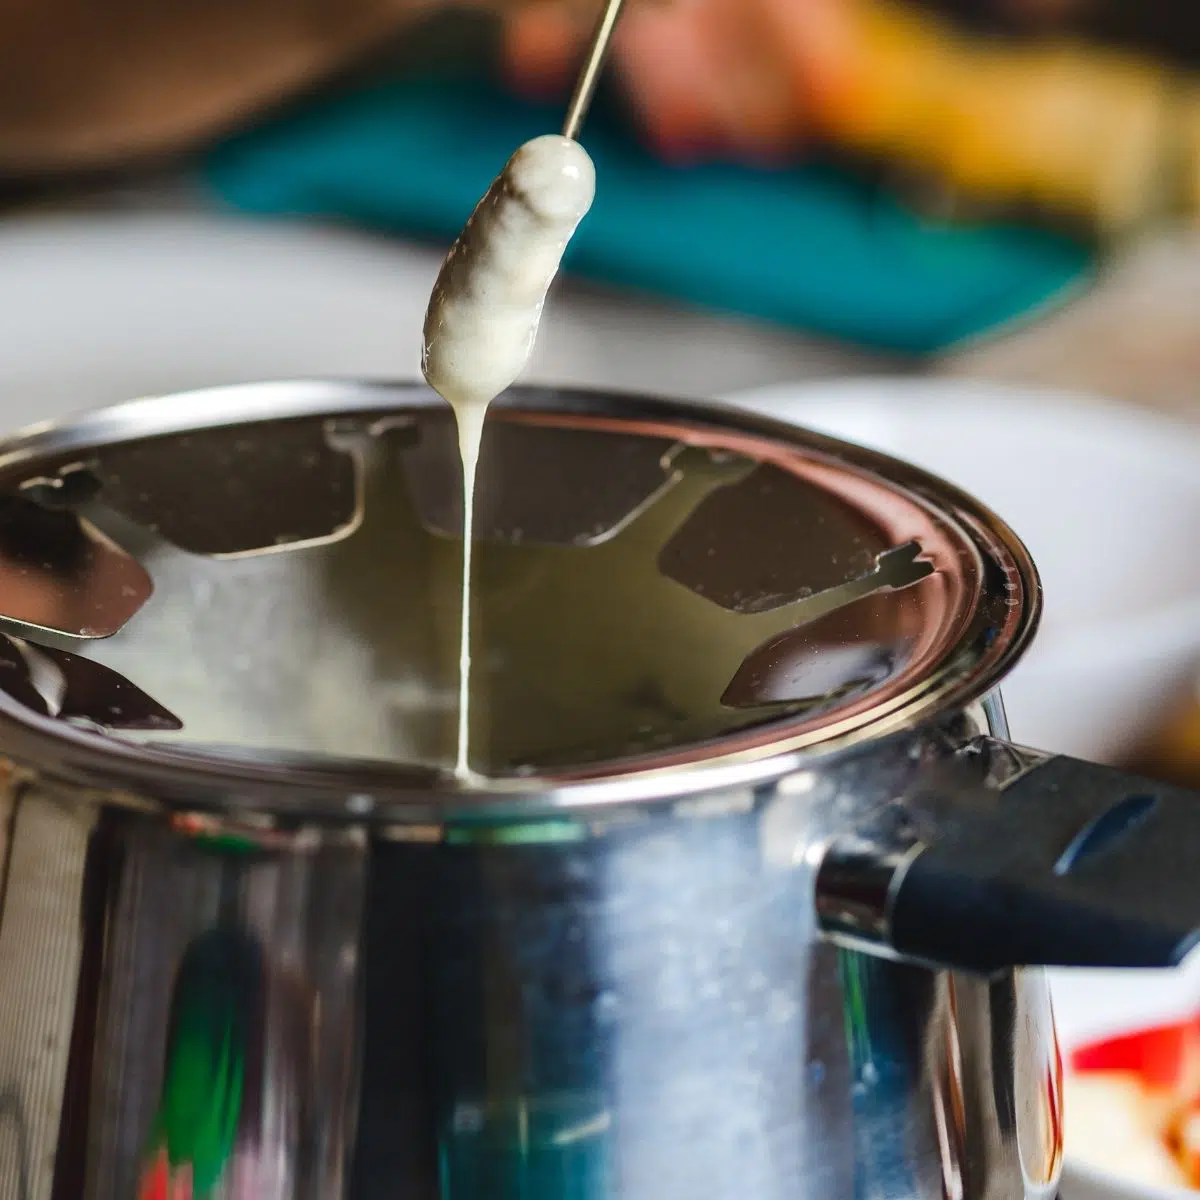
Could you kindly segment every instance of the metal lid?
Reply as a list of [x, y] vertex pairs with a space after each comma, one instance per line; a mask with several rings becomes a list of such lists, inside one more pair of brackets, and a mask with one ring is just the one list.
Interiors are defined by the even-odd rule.
[[[219, 790], [375, 800], [454, 790], [462, 499], [452, 416], [424, 387], [300, 382], [229, 388], [140, 401], [25, 434], [0, 450], [0, 733], [16, 755], [92, 782], [192, 797]], [[471, 766], [508, 794], [766, 757], [914, 723], [987, 690], [1029, 638], [1039, 608], [1036, 574], [1021, 544], [995, 517], [947, 484], [869, 451], [726, 410], [577, 392], [516, 388], [497, 406], [484, 440], [478, 496]]]

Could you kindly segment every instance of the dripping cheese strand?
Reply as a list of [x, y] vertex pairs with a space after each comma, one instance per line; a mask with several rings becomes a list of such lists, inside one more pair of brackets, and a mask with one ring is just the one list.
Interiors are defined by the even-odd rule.
[[464, 500], [462, 590], [459, 660], [459, 710], [455, 770], [459, 778], [469, 778], [472, 547], [475, 480], [485, 416], [491, 402], [517, 379], [532, 352], [546, 296], [559, 269], [567, 244], [595, 198], [595, 169], [588, 155], [576, 141], [559, 135], [542, 135], [520, 147], [482, 198], [446, 258], [434, 288], [425, 319], [422, 364], [425, 378], [453, 409], [458, 429]]

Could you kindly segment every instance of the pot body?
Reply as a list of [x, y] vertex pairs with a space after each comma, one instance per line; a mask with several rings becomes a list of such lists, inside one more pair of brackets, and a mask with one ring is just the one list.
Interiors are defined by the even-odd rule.
[[205, 818], [22, 776], [10, 788], [0, 949], [0, 1197], [24, 1200], [177, 1196], [477, 1200], [858, 1200], [1042, 1200], [1055, 1194], [1060, 1160], [1058, 1056], [1047, 984], [1038, 970], [981, 980], [837, 947], [818, 937], [812, 891], [819, 850], [834, 831], [876, 840], [888, 824], [936, 822], [938, 804], [981, 802], [1015, 764], [982, 763], [964, 750], [978, 735], [1005, 733], [996, 696], [945, 723], [870, 744], [765, 785], [701, 794], [649, 808], [516, 824], [276, 827], [250, 817]]

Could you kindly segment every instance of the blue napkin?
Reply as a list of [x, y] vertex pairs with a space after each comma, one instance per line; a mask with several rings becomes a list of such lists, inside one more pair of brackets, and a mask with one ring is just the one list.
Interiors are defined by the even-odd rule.
[[[570, 248], [567, 267], [581, 276], [640, 289], [700, 306], [767, 320], [888, 351], [927, 354], [1020, 316], [1062, 295], [1091, 271], [1088, 249], [1052, 234], [1015, 226], [963, 227], [924, 222], [881, 190], [820, 164], [773, 171], [724, 166], [666, 167], [641, 149], [618, 113], [602, 105], [590, 118], [582, 138], [597, 166], [599, 195]], [[561, 110], [519, 102], [484, 82], [411, 78], [378, 84], [315, 102], [218, 146], [203, 163], [205, 178], [225, 204], [250, 213], [337, 219], [407, 235], [454, 236], [513, 148], [532, 136], [558, 128]]]

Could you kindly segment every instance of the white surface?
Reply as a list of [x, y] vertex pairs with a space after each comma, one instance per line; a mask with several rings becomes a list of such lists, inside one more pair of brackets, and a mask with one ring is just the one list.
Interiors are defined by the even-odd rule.
[[1045, 605], [1043, 625], [1032, 649], [1002, 687], [1014, 739], [1042, 748], [1110, 762], [1131, 749], [1196, 682], [1200, 662], [1200, 430], [1131, 408], [1056, 393], [967, 382], [878, 379], [773, 387], [731, 396], [731, 401], [905, 458], [965, 488], [994, 509], [1028, 545], [1042, 575]]
[[[1077, 1046], [1125, 1032], [1130, 1032], [1189, 1017], [1200, 1007], [1200, 955], [1193, 955], [1176, 971], [1056, 971], [1050, 973], [1055, 1013], [1065, 1058]], [[1114, 1177], [1074, 1160], [1068, 1143], [1060, 1200], [1196, 1200], [1198, 1193], [1188, 1189], [1140, 1186]]]
[[[251, 380], [312, 375], [418, 378], [422, 320], [443, 251], [326, 228], [210, 216], [111, 213], [99, 215], [36, 216], [0, 222], [0, 434], [32, 422], [145, 394]], [[785, 332], [568, 284], [551, 297], [529, 379], [695, 395], [795, 378], [827, 376], [861, 368], [863, 359]]]
[[1178, 970], [1056, 970], [1049, 972], [1057, 1026], [1064, 1049], [1069, 1049], [1118, 1034], [1192, 1016], [1200, 1007], [1200, 955], [1192, 954]]
[[1196, 1200], [1198, 1193], [1189, 1189], [1138, 1185], [1072, 1161], [1068, 1155], [1065, 1162], [1060, 1187], [1059, 1200]]

